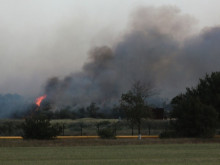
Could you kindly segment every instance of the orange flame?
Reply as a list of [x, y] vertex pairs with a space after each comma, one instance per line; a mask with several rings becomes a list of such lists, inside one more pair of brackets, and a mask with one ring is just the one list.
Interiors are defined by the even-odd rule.
[[48, 96], [44, 95], [39, 97], [35, 100], [36, 105], [39, 107], [40, 107], [41, 102]]

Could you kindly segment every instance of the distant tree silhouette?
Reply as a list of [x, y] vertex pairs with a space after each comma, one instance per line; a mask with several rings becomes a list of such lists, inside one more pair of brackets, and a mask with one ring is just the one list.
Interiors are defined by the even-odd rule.
[[126, 93], [122, 94], [120, 102], [121, 109], [123, 110], [126, 116], [126, 117], [130, 124], [132, 129], [132, 135], [134, 126], [137, 126], [139, 136], [141, 133], [141, 129], [142, 119], [145, 118], [150, 118], [151, 116], [151, 109], [148, 105], [146, 101], [146, 98], [150, 96], [152, 93], [152, 88], [148, 87], [147, 87], [143, 84], [140, 82], [138, 81], [134, 83], [131, 90], [130, 90]]

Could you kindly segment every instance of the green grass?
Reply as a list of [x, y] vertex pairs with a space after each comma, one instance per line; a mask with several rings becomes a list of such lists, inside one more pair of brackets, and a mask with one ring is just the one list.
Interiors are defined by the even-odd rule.
[[61, 147], [0, 147], [0, 164], [3, 165], [147, 165], [159, 164], [162, 165], [220, 165], [220, 143], [209, 143], [207, 144], [161, 144], [139, 145], [124, 145], [102, 146], [83, 146]]

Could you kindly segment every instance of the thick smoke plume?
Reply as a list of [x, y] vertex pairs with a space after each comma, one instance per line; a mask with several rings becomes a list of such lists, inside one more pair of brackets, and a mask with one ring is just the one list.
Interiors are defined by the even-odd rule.
[[85, 63], [82, 71], [77, 73], [72, 74], [63, 79], [55, 77], [49, 79], [44, 90], [50, 101], [57, 105], [87, 105], [92, 102], [94, 102], [100, 105], [113, 103], [118, 100], [121, 94], [129, 89], [134, 81], [140, 81], [151, 85], [160, 92], [161, 96], [170, 98], [174, 96], [185, 89], [185, 87], [194, 85], [198, 80], [198, 78], [204, 76], [205, 73], [209, 73], [213, 71], [218, 71], [220, 67], [220, 49], [219, 45], [220, 41], [220, 27], [207, 28], [200, 31], [195, 32], [195, 20], [189, 16], [181, 13], [177, 8], [168, 6], [159, 8], [147, 7], [140, 8], [133, 13], [131, 21], [127, 30], [121, 38], [111, 46], [102, 46], [93, 48], [89, 53], [89, 61]]

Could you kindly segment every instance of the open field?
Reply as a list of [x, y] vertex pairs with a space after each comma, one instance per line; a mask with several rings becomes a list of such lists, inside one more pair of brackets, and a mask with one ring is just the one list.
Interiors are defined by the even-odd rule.
[[[147, 141], [141, 140], [142, 141], [135, 140], [131, 146], [133, 140], [123, 140], [123, 144], [121, 140], [85, 140], [74, 141], [81, 145], [79, 147], [75, 142], [67, 140], [63, 141], [58, 140], [60, 144], [56, 141], [29, 141], [21, 147], [21, 143], [25, 141], [20, 141], [20, 148], [17, 141], [10, 141], [13, 147], [3, 147], [2, 142], [9, 145], [9, 141], [0, 141], [2, 147], [0, 149], [0, 165], [59, 165], [67, 165], [106, 165], [110, 164], [119, 165], [150, 165], [154, 164], [167, 165], [220, 165], [220, 143], [201, 143], [196, 144], [194, 143], [190, 143], [190, 139], [181, 139], [180, 141], [186, 144], [177, 144], [179, 141], [162, 141], [158, 142], [157, 140], [150, 141], [151, 144], [147, 144]], [[35, 145], [39, 147], [32, 147]], [[67, 147], [68, 142], [70, 145]], [[104, 145], [108, 143], [110, 145]], [[137, 145], [138, 143], [143, 145]]]

